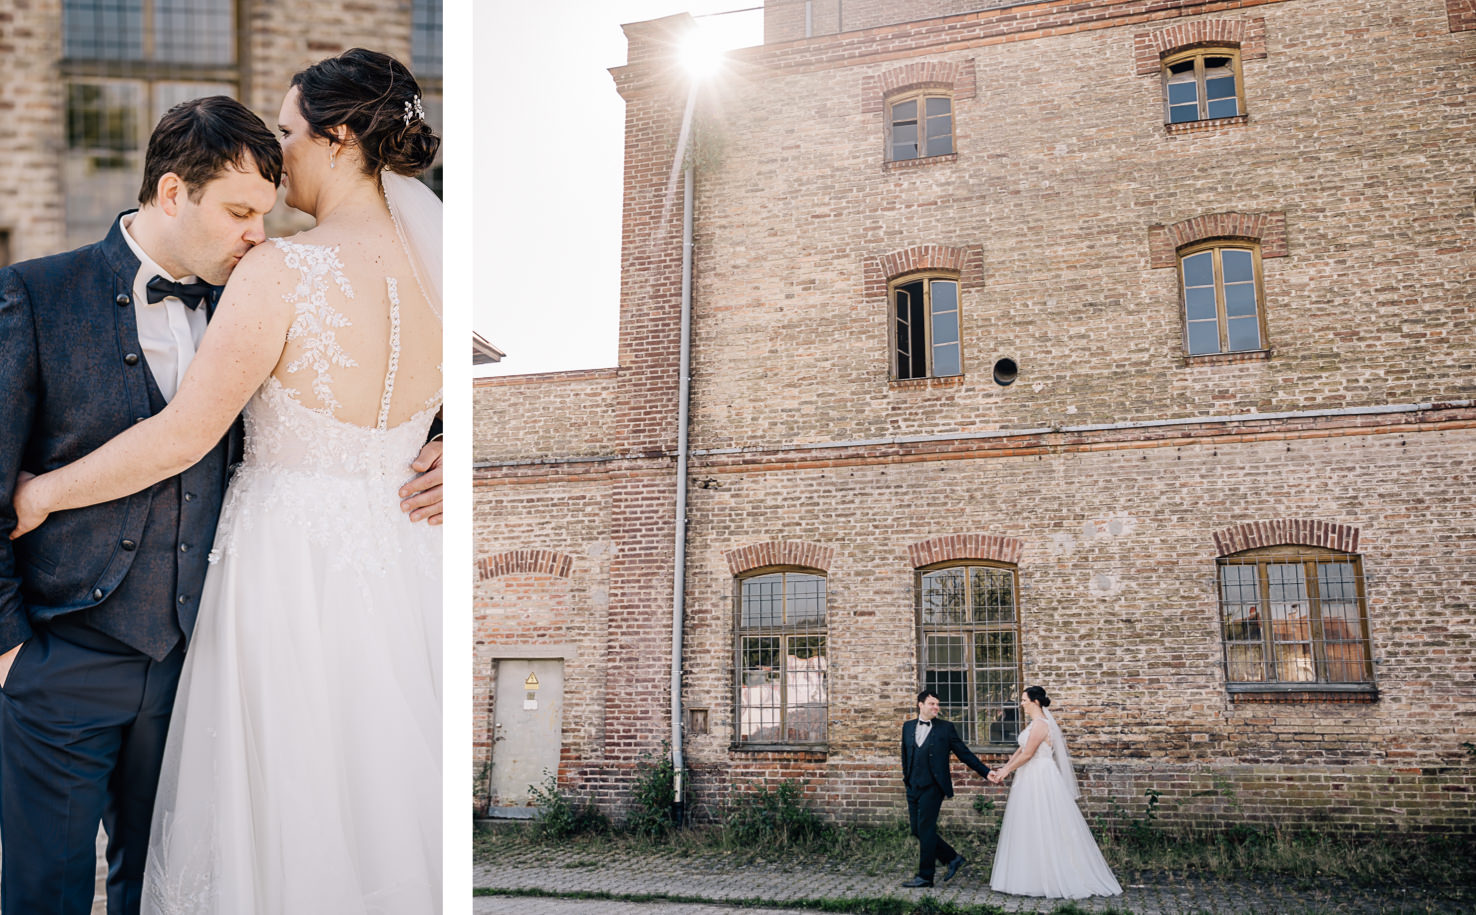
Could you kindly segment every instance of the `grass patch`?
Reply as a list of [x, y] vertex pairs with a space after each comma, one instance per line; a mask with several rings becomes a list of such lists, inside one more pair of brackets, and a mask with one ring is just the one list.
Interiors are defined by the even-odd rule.
[[[747, 908], [798, 909], [858, 915], [1004, 915], [1008, 910], [998, 906], [983, 904], [958, 904], [925, 896], [919, 899], [904, 899], [893, 897], [830, 898], [793, 900], [777, 900], [754, 898], [722, 900], [721, 905]], [[711, 899], [679, 894], [629, 894], [588, 891], [557, 892], [538, 889], [519, 889], [497, 890], [479, 888], [473, 891], [473, 896], [498, 896], [592, 900], [637, 903], [715, 904]], [[1048, 915], [1132, 915], [1130, 911], [1113, 908], [1102, 910], [1086, 910], [1068, 902], [1052, 910]]]

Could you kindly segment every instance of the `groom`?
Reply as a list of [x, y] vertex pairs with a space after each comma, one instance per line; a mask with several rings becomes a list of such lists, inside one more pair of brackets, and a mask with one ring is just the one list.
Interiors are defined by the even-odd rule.
[[946, 864], [944, 880], [951, 880], [967, 860], [938, 835], [937, 824], [942, 801], [953, 796], [949, 757], [951, 753], [987, 780], [990, 770], [969, 749], [950, 722], [937, 717], [940, 707], [938, 695], [928, 688], [918, 693], [918, 717], [904, 723], [901, 744], [901, 758], [911, 831], [919, 842], [919, 864], [916, 876], [903, 883], [904, 888], [929, 887], [934, 885], [935, 862]]
[[[203, 335], [219, 290], [243, 255], [265, 238], [263, 219], [274, 204], [282, 169], [282, 151], [272, 132], [244, 104], [214, 96], [183, 103], [165, 113], [148, 142], [139, 210], [121, 215], [102, 242], [0, 270], [0, 499], [0, 907], [2, 915], [82, 915], [92, 909], [98, 822], [108, 831], [108, 915], [135, 915], [139, 910], [152, 810], [163, 749], [186, 644], [193, 627], [229, 469], [241, 450], [239, 427], [187, 471], [125, 499], [58, 514], [18, 541], [7, 538], [16, 521], [10, 498], [19, 472], [41, 473], [89, 453], [132, 424], [163, 409], [175, 393]], [[408, 485], [405, 509], [417, 520], [440, 515], [439, 468]], [[417, 458], [417, 470], [439, 463], [439, 441]]]

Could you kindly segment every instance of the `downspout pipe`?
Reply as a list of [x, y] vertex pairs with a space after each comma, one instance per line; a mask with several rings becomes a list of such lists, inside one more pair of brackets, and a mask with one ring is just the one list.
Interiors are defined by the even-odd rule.
[[[688, 160], [684, 165], [681, 301], [681, 331], [679, 380], [678, 433], [675, 514], [671, 688], [671, 749], [674, 777], [673, 820], [680, 826], [685, 818], [682, 690], [688, 471], [689, 449], [690, 358], [693, 258], [693, 224], [694, 176], [692, 163]], [[695, 81], [688, 98], [682, 131], [689, 137], [691, 117], [697, 89]], [[679, 155], [687, 157], [687, 142], [682, 142]]]

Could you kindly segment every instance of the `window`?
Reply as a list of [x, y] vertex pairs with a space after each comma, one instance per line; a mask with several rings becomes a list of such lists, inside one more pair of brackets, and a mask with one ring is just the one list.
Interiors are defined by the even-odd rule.
[[1259, 253], [1254, 247], [1226, 244], [1212, 244], [1188, 249], [1180, 257], [1186, 352], [1191, 355], [1262, 350], [1264, 338], [1261, 310]]
[[950, 154], [954, 152], [953, 136], [952, 99], [947, 95], [915, 94], [891, 100], [888, 105], [888, 119], [889, 161], [901, 161]]
[[1244, 107], [1240, 92], [1239, 63], [1238, 52], [1228, 48], [1207, 48], [1171, 56], [1164, 61], [1163, 72], [1165, 87], [1165, 122], [1174, 124], [1212, 119], [1234, 117], [1243, 113]]
[[1013, 745], [1020, 729], [1018, 700], [1022, 687], [1016, 571], [1013, 567], [983, 564], [962, 564], [918, 572], [916, 584], [921, 684], [938, 694], [943, 716], [956, 724], [964, 741], [972, 745]]
[[66, 86], [66, 149], [63, 159], [67, 235], [70, 244], [79, 245], [101, 238], [119, 212], [136, 204], [147, 139], [156, 120], [175, 103], [207, 95], [237, 93], [235, 0], [63, 0], [63, 70]]
[[818, 746], [827, 741], [828, 685], [826, 621], [826, 578], [819, 574], [796, 571], [776, 571], [744, 578], [738, 582], [737, 671], [737, 739], [739, 744]]
[[441, 79], [443, 75], [443, 25], [441, 0], [414, 0], [412, 5], [411, 58], [411, 70], [424, 89], [427, 78]]
[[893, 282], [891, 289], [893, 308], [893, 377], [898, 380], [962, 375], [960, 330], [959, 283], [955, 277], [914, 277]]
[[1226, 680], [1232, 689], [1303, 688], [1373, 688], [1373, 679], [1363, 575], [1359, 556], [1305, 547], [1273, 547], [1219, 559], [1220, 599]]

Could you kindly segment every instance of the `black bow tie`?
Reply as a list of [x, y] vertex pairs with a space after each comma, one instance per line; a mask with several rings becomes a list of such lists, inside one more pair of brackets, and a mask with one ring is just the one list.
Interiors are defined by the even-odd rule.
[[918, 727], [931, 727], [931, 721], [929, 721], [918, 719]]
[[195, 309], [201, 302], [212, 301], [219, 288], [210, 284], [200, 281], [189, 283], [179, 283], [171, 281], [156, 274], [146, 284], [148, 304], [154, 304], [167, 297], [178, 297], [188, 308]]

